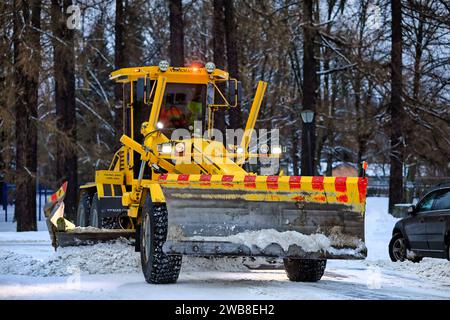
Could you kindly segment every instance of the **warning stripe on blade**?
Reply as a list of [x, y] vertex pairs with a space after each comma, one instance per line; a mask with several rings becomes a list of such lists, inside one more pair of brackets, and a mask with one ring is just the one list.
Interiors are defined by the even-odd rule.
[[266, 181], [268, 190], [269, 189], [278, 189], [278, 176], [267, 176], [267, 180]]
[[[318, 176], [314, 177], [306, 176], [268, 176], [246, 175], [228, 175], [186, 174], [180, 175], [174, 174], [160, 175], [158, 180], [161, 186], [171, 188], [183, 188], [222, 189], [228, 193], [234, 190], [240, 190], [240, 194], [246, 199], [253, 201], [284, 201], [326, 203], [330, 203], [341, 204], [351, 206], [357, 205], [363, 209], [365, 201], [367, 186], [367, 178], [347, 177], [328, 177]], [[232, 193], [226, 196], [232, 198]]]
[[228, 187], [233, 187], [233, 182], [232, 184], [234, 177], [234, 175], [223, 175], [222, 178], [222, 185]]

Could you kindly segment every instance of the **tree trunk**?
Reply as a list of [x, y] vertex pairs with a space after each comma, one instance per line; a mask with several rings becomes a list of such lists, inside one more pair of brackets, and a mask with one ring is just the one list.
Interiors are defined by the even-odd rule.
[[391, 147], [390, 158], [389, 200], [389, 212], [391, 212], [394, 205], [403, 201], [403, 148], [403, 143], [402, 122], [404, 118], [402, 106], [402, 11], [401, 0], [391, 0], [392, 26], [391, 71], [391, 98], [390, 107], [391, 123], [390, 143]]
[[[76, 120], [75, 89], [75, 68], [74, 45], [74, 31], [67, 28], [66, 21], [66, 14], [68, 6], [72, 5], [72, 0], [52, 0], [51, 14], [53, 35], [57, 38], [53, 38], [54, 56], [55, 100], [56, 106], [57, 125], [58, 129], [65, 133], [67, 138], [65, 144], [63, 141], [65, 137], [58, 137], [56, 157], [56, 177], [59, 185], [64, 181], [68, 181], [68, 186], [67, 193], [65, 197], [65, 214], [68, 219], [74, 220], [76, 216], [76, 207], [78, 183], [77, 178], [77, 160], [76, 143], [77, 139]], [[63, 43], [57, 40], [60, 39]]]
[[[40, 28], [41, 4], [39, 0], [30, 1], [14, 1], [13, 25], [14, 63], [14, 78], [16, 94], [15, 106], [16, 118], [16, 189], [15, 216], [17, 223], [17, 231], [37, 231], [36, 214], [36, 186], [37, 164], [37, 129], [36, 125], [38, 101], [39, 70], [41, 62], [40, 51], [40, 33], [32, 28]], [[27, 66], [22, 62], [26, 60]], [[28, 64], [32, 65], [31, 69]]]
[[[237, 42], [236, 35], [237, 37], [237, 32], [234, 9], [234, 0], [224, 0], [225, 18], [225, 37], [226, 41], [228, 70], [230, 76], [239, 80], [239, 68], [238, 59]], [[242, 114], [240, 106], [238, 106], [229, 110], [230, 120], [230, 127], [233, 129], [238, 129], [243, 127], [242, 119]]]
[[[214, 8], [213, 27], [213, 50], [214, 62], [217, 68], [224, 69], [225, 67], [225, 28], [224, 5], [224, 0], [214, 0], [213, 3]], [[225, 109], [220, 106], [214, 115], [214, 127], [224, 133], [226, 128], [225, 117]], [[215, 96], [215, 104], [224, 104], [225, 102], [217, 93]], [[224, 87], [221, 83], [218, 87], [224, 93]]]
[[[118, 69], [128, 67], [126, 64], [125, 51], [125, 12], [123, 4], [123, 0], [116, 0], [115, 23], [115, 46], [114, 50], [115, 68]], [[122, 84], [115, 84], [114, 92], [116, 105], [114, 119], [114, 125], [116, 137], [120, 137], [123, 132], [123, 113], [124, 113], [122, 100], [123, 100]], [[116, 150], [121, 144], [117, 139]]]
[[[303, 34], [303, 106], [303, 110], [311, 110], [315, 112], [316, 108], [317, 92], [317, 77], [316, 73], [317, 67], [317, 63], [314, 56], [315, 52], [314, 39], [315, 41], [315, 32], [313, 24], [313, 0], [305, 0], [303, 3], [303, 15], [304, 19]], [[312, 123], [303, 123], [302, 138], [301, 169], [302, 175], [307, 176], [314, 175], [315, 171], [314, 157], [315, 151], [315, 116]]]
[[182, 0], [169, 0], [170, 22], [170, 43], [169, 48], [170, 62], [172, 66], [184, 66], [184, 28], [183, 17]]

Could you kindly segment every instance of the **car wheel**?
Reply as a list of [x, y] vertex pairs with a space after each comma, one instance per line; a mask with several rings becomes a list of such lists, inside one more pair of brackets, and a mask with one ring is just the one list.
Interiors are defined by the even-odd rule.
[[447, 258], [450, 262], [450, 242], [447, 246]]
[[407, 259], [410, 261], [414, 263], [420, 263], [423, 259], [424, 258], [420, 256], [416, 256], [412, 258]]
[[399, 261], [402, 262], [406, 260], [407, 256], [407, 251], [405, 238], [400, 234], [395, 234], [392, 238], [389, 244], [389, 253], [391, 261], [395, 262]]

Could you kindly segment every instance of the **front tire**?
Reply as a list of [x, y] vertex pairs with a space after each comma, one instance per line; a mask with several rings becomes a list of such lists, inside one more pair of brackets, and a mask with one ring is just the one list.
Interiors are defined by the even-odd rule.
[[167, 209], [165, 204], [152, 204], [149, 196], [147, 198], [142, 210], [142, 222], [140, 236], [140, 242], [141, 264], [145, 279], [148, 283], [157, 284], [164, 284], [175, 283], [178, 279], [182, 261], [182, 255], [166, 255], [163, 251], [163, 246], [167, 238], [168, 224]]
[[283, 260], [286, 273], [290, 281], [299, 282], [315, 282], [319, 281], [322, 277], [324, 273], [326, 266], [326, 259], [300, 259], [286, 258]]

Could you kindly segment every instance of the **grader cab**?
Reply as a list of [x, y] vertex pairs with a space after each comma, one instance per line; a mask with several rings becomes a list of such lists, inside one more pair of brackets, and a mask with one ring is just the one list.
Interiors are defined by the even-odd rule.
[[[81, 245], [122, 237], [135, 238], [136, 250], [141, 252], [142, 267], [146, 281], [153, 283], [171, 283], [177, 281], [183, 255], [208, 257], [241, 256], [282, 258], [289, 279], [295, 281], [318, 281], [323, 274], [327, 259], [364, 259], [367, 253], [364, 243], [364, 218], [367, 177], [284, 176], [277, 173], [276, 165], [281, 155], [282, 147], [277, 139], [259, 137], [254, 129], [267, 84], [260, 80], [249, 110], [249, 115], [244, 129], [233, 133], [231, 138], [215, 129], [214, 121], [220, 108], [233, 108], [241, 104], [241, 87], [238, 81], [208, 62], [204, 67], [173, 67], [164, 61], [158, 66], [119, 69], [112, 73], [110, 79], [123, 85], [123, 135], [120, 139], [122, 146], [116, 153], [108, 169], [96, 171], [95, 182], [81, 186], [80, 191], [77, 221], [71, 222], [64, 218], [63, 207], [64, 187], [47, 204], [48, 223], [54, 246]], [[270, 175], [262, 175], [250, 171], [264, 161], [274, 170]]]

